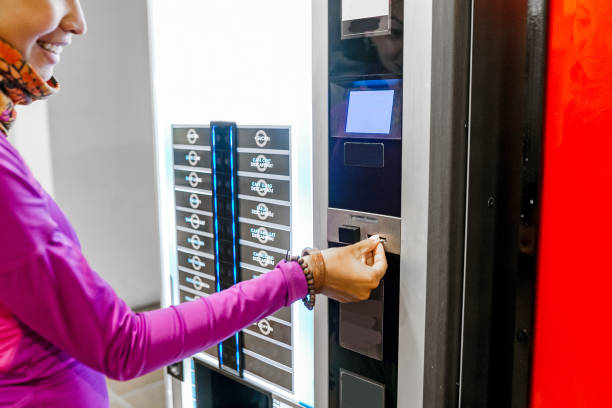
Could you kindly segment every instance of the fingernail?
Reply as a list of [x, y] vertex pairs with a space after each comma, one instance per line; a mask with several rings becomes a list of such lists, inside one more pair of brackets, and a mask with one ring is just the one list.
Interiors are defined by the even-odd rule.
[[372, 236], [371, 236], [368, 238], [374, 241], [378, 241], [380, 240], [380, 236], [377, 234]]

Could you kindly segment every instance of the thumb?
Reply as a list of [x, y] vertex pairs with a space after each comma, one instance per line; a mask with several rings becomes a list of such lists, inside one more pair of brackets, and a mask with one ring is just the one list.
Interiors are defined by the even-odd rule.
[[380, 239], [379, 235], [375, 235], [370, 237], [355, 244], [356, 249], [362, 254], [363, 254], [374, 251], [374, 250], [380, 241]]

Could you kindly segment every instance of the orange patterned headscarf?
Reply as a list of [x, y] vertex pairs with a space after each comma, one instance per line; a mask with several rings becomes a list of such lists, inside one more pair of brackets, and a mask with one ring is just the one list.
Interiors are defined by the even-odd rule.
[[26, 105], [36, 100], [50, 96], [58, 90], [59, 86], [55, 79], [53, 78], [46, 82], [39, 76], [29, 64], [24, 61], [20, 53], [12, 46], [0, 38], [0, 133], [6, 135], [16, 118], [15, 105], [19, 104]]

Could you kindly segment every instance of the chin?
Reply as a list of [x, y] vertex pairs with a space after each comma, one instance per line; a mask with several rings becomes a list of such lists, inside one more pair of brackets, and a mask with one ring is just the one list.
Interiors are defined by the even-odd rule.
[[53, 68], [44, 68], [40, 70], [37, 70], [37, 72], [44, 81], [49, 81], [53, 75]]

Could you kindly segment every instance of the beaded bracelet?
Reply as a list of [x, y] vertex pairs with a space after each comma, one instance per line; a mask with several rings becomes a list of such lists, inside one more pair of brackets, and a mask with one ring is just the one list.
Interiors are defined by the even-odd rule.
[[313, 273], [310, 269], [303, 256], [308, 255], [310, 248], [303, 250], [302, 256], [292, 256], [289, 261], [294, 261], [298, 263], [302, 269], [306, 279], [308, 287], [308, 292], [306, 296], [302, 300], [305, 306], [309, 310], [313, 310], [315, 305], [316, 300], [315, 289], [314, 277]]

